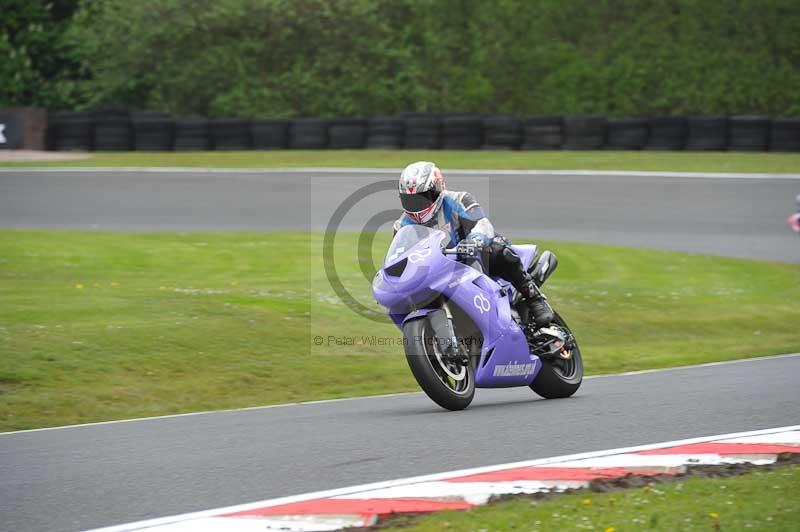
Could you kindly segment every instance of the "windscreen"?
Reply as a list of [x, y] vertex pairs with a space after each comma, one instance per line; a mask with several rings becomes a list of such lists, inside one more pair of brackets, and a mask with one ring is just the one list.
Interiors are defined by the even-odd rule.
[[430, 236], [439, 230], [416, 224], [411, 224], [403, 227], [398, 231], [391, 243], [385, 259], [384, 264], [394, 261], [405, 253], [418, 242]]

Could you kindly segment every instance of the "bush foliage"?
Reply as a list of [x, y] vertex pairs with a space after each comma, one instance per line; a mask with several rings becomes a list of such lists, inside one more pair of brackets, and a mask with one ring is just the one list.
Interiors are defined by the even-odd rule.
[[671, 114], [733, 114], [756, 113], [787, 116], [800, 113], [800, 15], [795, 0], [495, 0], [171, 0], [96, 0], [84, 3], [55, 47], [56, 55], [75, 62], [72, 79], [52, 78], [51, 93], [66, 95], [59, 98], [29, 91], [2, 93], [2, 98], [48, 105], [57, 103], [88, 107], [112, 104], [184, 114], [255, 117], [379, 115], [405, 111], [468, 112], [506, 112], [520, 115], [593, 113], [611, 116]]
[[34, 105], [53, 108], [68, 107], [74, 105], [81, 99], [78, 95], [81, 76], [80, 64], [65, 36], [70, 26], [70, 20], [78, 5], [78, 0], [0, 0], [0, 109], [13, 106]]

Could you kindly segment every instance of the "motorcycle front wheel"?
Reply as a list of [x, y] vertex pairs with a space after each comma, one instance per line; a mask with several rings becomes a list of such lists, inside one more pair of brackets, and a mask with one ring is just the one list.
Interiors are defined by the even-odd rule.
[[432, 326], [426, 317], [408, 321], [403, 327], [405, 353], [408, 364], [417, 382], [428, 397], [441, 407], [452, 411], [463, 410], [472, 402], [475, 392], [474, 369], [470, 363], [464, 365], [446, 360], [435, 337]]
[[581, 385], [583, 377], [583, 367], [580, 349], [565, 321], [556, 313], [550, 326], [555, 326], [573, 336], [574, 346], [569, 352], [569, 358], [557, 356], [550, 360], [542, 360], [542, 368], [530, 386], [535, 393], [546, 399], [564, 398], [572, 396]]

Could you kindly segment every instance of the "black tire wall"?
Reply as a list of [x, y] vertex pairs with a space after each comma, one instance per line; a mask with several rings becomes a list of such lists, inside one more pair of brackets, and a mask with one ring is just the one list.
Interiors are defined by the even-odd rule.
[[729, 119], [728, 142], [727, 150], [734, 151], [766, 151], [769, 146], [769, 131], [770, 121], [768, 117], [756, 116], [734, 116]]
[[722, 151], [726, 149], [727, 145], [727, 134], [728, 122], [727, 117], [721, 116], [706, 116], [704, 117], [688, 117], [688, 123], [687, 140], [685, 148], [688, 151]]
[[406, 149], [440, 149], [442, 140], [442, 119], [437, 115], [422, 113], [408, 113], [403, 116], [404, 122], [404, 140], [403, 144]]
[[564, 118], [564, 140], [563, 149], [572, 150], [595, 150], [603, 148], [605, 141], [607, 126], [607, 121], [605, 117], [595, 116], [569, 116]]
[[242, 150], [248, 150], [252, 148], [250, 121], [231, 118], [213, 119], [209, 123], [211, 142], [213, 149], [221, 151]]
[[649, 119], [649, 133], [648, 142], [643, 149], [664, 151], [684, 149], [687, 140], [688, 126], [687, 120], [682, 117], [657, 117]]
[[162, 113], [140, 112], [131, 114], [131, 120], [133, 132], [133, 145], [135, 150], [140, 151], [172, 151], [174, 144], [174, 121], [167, 115]]
[[108, 108], [95, 111], [92, 111], [91, 116], [93, 124], [93, 147], [95, 151], [129, 151], [133, 148], [132, 139], [132, 127], [130, 114], [128, 110], [124, 108]]
[[368, 135], [366, 145], [367, 148], [381, 149], [399, 149], [404, 147], [405, 129], [405, 125], [402, 119], [395, 117], [386, 117], [382, 116], [370, 119], [368, 125]]
[[252, 120], [250, 126], [253, 149], [260, 150], [287, 149], [289, 140], [289, 120]]
[[800, 118], [786, 118], [782, 119], [773, 119], [771, 124], [769, 145], [770, 143], [770, 151], [781, 152], [796, 152], [800, 151]]
[[174, 147], [175, 151], [204, 151], [210, 149], [211, 145], [209, 135], [208, 124], [208, 120], [204, 118], [180, 118], [175, 120], [174, 133]]
[[91, 118], [88, 112], [58, 112], [48, 114], [48, 129], [47, 136], [49, 149], [61, 151], [71, 151], [75, 150], [86, 151], [93, 149], [93, 131]]
[[483, 143], [483, 123], [482, 119], [479, 115], [463, 114], [457, 114], [448, 116], [443, 119], [442, 142], [442, 148], [453, 150], [472, 150], [480, 148]]
[[648, 121], [644, 119], [629, 118], [625, 119], [616, 119], [608, 121], [607, 137], [605, 145], [605, 149], [612, 150], [641, 150], [647, 143], [649, 132]]
[[483, 134], [484, 142], [481, 148], [491, 150], [510, 150], [519, 149], [524, 137], [523, 136], [522, 121], [518, 118], [512, 116], [502, 115], [497, 115], [484, 118], [483, 123]]
[[523, 143], [520, 148], [523, 150], [560, 150], [564, 142], [564, 119], [560, 116], [537, 116], [527, 118], [523, 120]]
[[800, 152], [800, 118], [772, 118], [764, 116], [710, 116], [607, 119], [601, 116], [536, 116], [521, 118], [508, 115], [405, 113], [400, 116], [380, 116], [369, 118], [345, 118], [245, 119], [233, 118], [209, 119], [202, 117], [173, 118], [163, 113], [136, 111], [114, 107], [86, 112], [48, 112], [47, 149], [64, 151], [171, 151], [306, 149], [311, 150], [335, 149], [506, 150], [616, 150]]
[[299, 118], [291, 121], [289, 129], [289, 149], [296, 149], [311, 150], [324, 149], [328, 147], [328, 134], [329, 120], [313, 118]]
[[367, 124], [365, 119], [344, 118], [332, 120], [329, 132], [330, 141], [329, 148], [334, 149], [361, 149], [365, 147], [367, 135]]

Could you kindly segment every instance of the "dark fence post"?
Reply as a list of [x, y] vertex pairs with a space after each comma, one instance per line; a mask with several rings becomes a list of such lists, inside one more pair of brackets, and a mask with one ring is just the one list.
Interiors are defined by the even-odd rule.
[[47, 125], [47, 115], [45, 110], [37, 108], [13, 108], [6, 110], [0, 111], [0, 149], [18, 149], [45, 150], [45, 136]]

